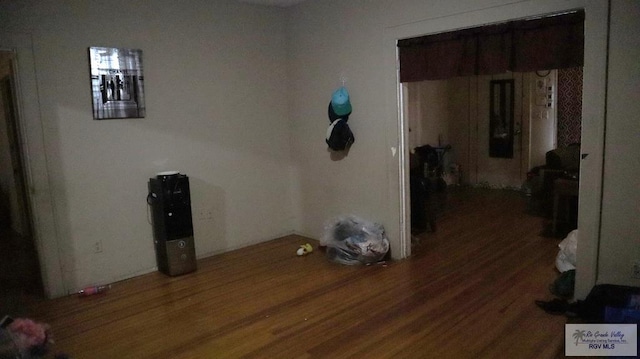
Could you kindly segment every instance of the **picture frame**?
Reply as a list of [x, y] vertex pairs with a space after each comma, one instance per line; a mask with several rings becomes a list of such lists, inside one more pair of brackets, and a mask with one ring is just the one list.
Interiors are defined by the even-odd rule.
[[101, 47], [89, 47], [89, 53], [93, 114], [94, 120], [136, 118], [144, 118], [146, 113], [144, 97], [144, 81], [142, 57], [142, 50], [136, 49]]

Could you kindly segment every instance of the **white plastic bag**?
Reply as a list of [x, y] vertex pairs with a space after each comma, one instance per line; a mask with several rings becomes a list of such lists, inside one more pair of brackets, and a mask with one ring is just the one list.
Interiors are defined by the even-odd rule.
[[570, 270], [575, 269], [576, 263], [576, 256], [578, 237], [578, 231], [577, 229], [570, 232], [563, 241], [560, 242], [558, 246], [560, 249], [556, 258], [556, 267], [560, 272], [564, 272]]
[[331, 260], [340, 263], [350, 265], [372, 263], [382, 260], [389, 250], [389, 243], [382, 225], [364, 220], [354, 216], [342, 216], [326, 223], [324, 232], [320, 240], [320, 246], [327, 246], [327, 257]]

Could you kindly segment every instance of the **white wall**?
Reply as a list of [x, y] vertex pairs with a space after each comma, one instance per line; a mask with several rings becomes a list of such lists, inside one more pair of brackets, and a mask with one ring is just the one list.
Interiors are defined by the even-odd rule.
[[[309, 1], [289, 11], [291, 117], [293, 121], [292, 146], [296, 161], [299, 165], [301, 233], [318, 238], [321, 234], [326, 221], [338, 215], [353, 214], [382, 223], [390, 233], [396, 233], [393, 222], [398, 210], [398, 201], [389, 197], [388, 188], [388, 176], [397, 176], [387, 170], [387, 161], [391, 160], [387, 135], [389, 123], [385, 123], [384, 106], [385, 100], [383, 74], [384, 67], [381, 49], [383, 10], [380, 1]], [[349, 125], [355, 137], [355, 142], [346, 156], [329, 152], [324, 139], [328, 125], [327, 108], [332, 93], [341, 83], [341, 76], [347, 79], [346, 86], [350, 94], [353, 111], [349, 119]]]
[[449, 124], [452, 120], [449, 115], [450, 102], [448, 89], [449, 85], [449, 80], [441, 80], [439, 81], [430, 81], [412, 82], [407, 84], [408, 110], [406, 114], [410, 129], [409, 149], [428, 144], [432, 146], [443, 146], [451, 143], [449, 136]]
[[638, 96], [640, 92], [640, 68], [637, 63], [640, 58], [640, 40], [637, 35], [640, 31], [640, 2], [632, 0], [622, 1], [614, 0], [612, 4], [611, 11], [612, 22], [610, 30], [610, 49], [607, 106], [606, 151], [604, 161], [604, 178], [602, 220], [602, 229], [599, 254], [598, 283], [604, 283], [640, 286], [640, 278], [632, 278], [633, 264], [640, 262], [640, 119], [640, 103]]
[[[162, 170], [178, 170], [190, 176], [197, 256], [201, 257], [281, 236], [293, 232], [295, 214], [291, 208], [290, 121], [288, 117], [285, 16], [281, 9], [240, 4], [233, 1], [193, 1], [184, 2], [166, 1], [142, 2], [118, 1], [25, 1], [17, 3], [2, 2], [0, 21], [2, 32], [31, 34], [44, 145], [55, 224], [55, 236], [46, 240], [56, 244], [60, 258], [61, 278], [47, 278], [46, 283], [61, 281], [63, 286], [49, 285], [49, 295], [56, 296], [87, 285], [111, 282], [155, 269], [151, 226], [148, 222], [146, 198], [148, 178]], [[91, 46], [138, 48], [143, 50], [147, 116], [143, 119], [95, 121], [92, 117], [87, 49]], [[95, 242], [102, 242], [102, 253], [94, 253]], [[201, 212], [212, 213], [212, 219], [198, 218]]]

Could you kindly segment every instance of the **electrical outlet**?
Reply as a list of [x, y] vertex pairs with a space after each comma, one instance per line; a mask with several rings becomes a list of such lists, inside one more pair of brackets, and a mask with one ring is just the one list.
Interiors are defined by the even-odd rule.
[[198, 214], [198, 219], [203, 220], [209, 220], [213, 219], [213, 215], [212, 212], [214, 212], [210, 209], [202, 209], [204, 210], [200, 210]]
[[632, 274], [633, 278], [640, 279], [640, 261], [638, 261], [633, 264], [633, 269]]
[[94, 253], [102, 253], [103, 249], [102, 242], [103, 241], [99, 240], [94, 243]]

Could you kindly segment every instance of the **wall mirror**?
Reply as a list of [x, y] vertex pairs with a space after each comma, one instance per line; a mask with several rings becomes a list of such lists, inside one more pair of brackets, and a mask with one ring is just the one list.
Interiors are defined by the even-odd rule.
[[514, 79], [506, 80], [492, 80], [490, 83], [490, 120], [489, 149], [490, 157], [505, 158], [513, 158], [514, 130]]

